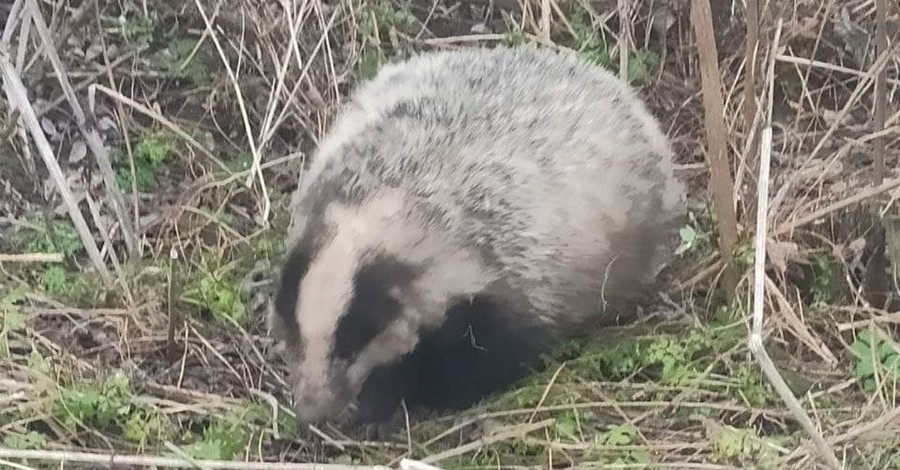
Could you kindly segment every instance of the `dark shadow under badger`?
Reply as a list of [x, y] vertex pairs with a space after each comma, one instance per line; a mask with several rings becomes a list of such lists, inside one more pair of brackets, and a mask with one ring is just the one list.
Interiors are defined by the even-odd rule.
[[284, 345], [297, 412], [302, 421], [345, 420], [380, 422], [390, 418], [400, 402], [441, 410], [464, 408], [522, 378], [550, 345], [627, 314], [627, 306], [650, 292], [658, 271], [671, 257], [682, 213], [683, 187], [673, 176], [672, 156], [664, 135], [630, 88], [605, 71], [548, 51], [500, 48], [430, 53], [387, 67], [356, 91], [320, 145], [295, 194], [288, 252], [269, 325]]

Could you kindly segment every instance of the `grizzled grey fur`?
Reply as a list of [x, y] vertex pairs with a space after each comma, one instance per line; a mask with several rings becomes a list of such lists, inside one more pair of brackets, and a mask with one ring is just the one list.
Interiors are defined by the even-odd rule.
[[269, 324], [284, 344], [298, 416], [307, 421], [352, 419], [379, 423], [391, 417], [400, 400], [435, 409], [463, 408], [521, 378], [553, 342], [627, 315], [633, 302], [648, 294], [661, 267], [671, 258], [683, 210], [683, 186], [673, 175], [672, 153], [661, 130], [632, 90], [605, 70], [557, 53], [524, 48], [498, 48], [429, 53], [389, 66], [357, 89], [321, 143], [293, 198], [294, 220], [288, 241], [289, 251]]

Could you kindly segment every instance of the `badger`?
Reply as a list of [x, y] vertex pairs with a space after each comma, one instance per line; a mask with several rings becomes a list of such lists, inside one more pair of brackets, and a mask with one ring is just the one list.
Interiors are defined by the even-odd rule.
[[396, 416], [401, 403], [433, 412], [464, 409], [524, 378], [540, 366], [541, 356], [556, 343], [627, 317], [632, 305], [653, 292], [663, 266], [673, 259], [685, 190], [674, 174], [673, 152], [658, 124], [632, 89], [609, 72], [571, 56], [541, 48], [500, 46], [424, 53], [384, 67], [371, 79], [356, 87], [316, 149], [293, 195], [286, 254], [268, 323], [281, 346], [297, 417], [304, 423], [384, 423]]

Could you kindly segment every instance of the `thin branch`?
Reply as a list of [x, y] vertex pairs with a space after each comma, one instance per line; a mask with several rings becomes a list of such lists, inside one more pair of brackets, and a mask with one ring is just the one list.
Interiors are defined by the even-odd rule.
[[757, 151], [756, 145], [757, 141], [755, 133], [757, 105], [756, 100], [757, 62], [759, 39], [759, 7], [758, 0], [746, 0], [746, 28], [745, 51], [746, 74], [744, 82], [744, 99], [743, 118], [744, 122], [743, 131], [748, 141], [749, 155], [755, 155]]
[[698, 52], [707, 147], [707, 159], [710, 169], [710, 185], [715, 202], [718, 219], [719, 251], [727, 267], [723, 277], [724, 292], [729, 301], [733, 300], [737, 283], [735, 268], [731, 263], [738, 235], [733, 193], [733, 184], [728, 156], [727, 130], [724, 118], [724, 105], [712, 16], [709, 0], [693, 0], [691, 8], [691, 18], [696, 37]]
[[67, 183], [63, 173], [32, 106], [27, 97], [27, 92], [17, 72], [12, 64], [7, 43], [0, 42], [0, 71], [3, 77], [3, 86], [11, 107], [20, 111], [20, 118], [28, 129], [42, 158], [44, 163], [57, 187], [83, 245], [89, 257], [104, 281], [108, 283], [111, 277], [89, 228]]
[[879, 186], [863, 191], [815, 211], [807, 216], [792, 220], [783, 224], [779, 225], [777, 229], [772, 232], [773, 235], [784, 235], [800, 227], [813, 222], [830, 214], [851, 206], [888, 191], [890, 191], [900, 186], [900, 178], [896, 178], [884, 182]]
[[311, 463], [277, 463], [207, 460], [197, 460], [193, 463], [186, 460], [172, 457], [133, 455], [112, 455], [96, 453], [63, 451], [10, 449], [0, 447], [0, 458], [19, 459], [29, 459], [49, 461], [66, 462], [92, 463], [110, 467], [125, 466], [129, 465], [151, 467], [184, 468], [196, 468], [197, 463], [208, 469], [215, 469], [228, 470], [234, 469], [251, 470], [389, 470], [389, 467], [379, 466], [360, 466], [337, 464]]
[[553, 424], [554, 419], [547, 419], [537, 423], [524, 425], [517, 425], [483, 438], [437, 454], [431, 455], [423, 459], [422, 462], [430, 464], [468, 453], [493, 443], [525, 435], [532, 432], [545, 428]]
[[95, 157], [114, 212], [119, 222], [128, 253], [132, 258], [136, 256], [136, 239], [132, 221], [128, 218], [124, 199], [118, 188], [115, 174], [112, 168], [108, 152], [95, 126], [89, 122], [85, 113], [75, 94], [74, 90], [68, 79], [68, 75], [56, 49], [47, 26], [35, 0], [27, 0], [26, 6], [43, 45], [43, 49], [50, 61], [62, 90], [72, 110], [76, 123]]
[[[874, 95], [875, 108], [874, 117], [874, 131], [878, 132], [884, 129], [886, 113], [886, 68], [881, 68], [875, 76]], [[876, 29], [875, 33], [876, 57], [887, 51], [886, 12], [887, 6], [884, 0], [875, 0], [876, 8]], [[873, 141], [875, 159], [874, 178], [876, 185], [883, 182], [885, 170], [885, 138], [880, 136]]]
[[[253, 159], [251, 169], [258, 180], [263, 198], [261, 221], [265, 226], [268, 222], [271, 204], [263, 173], [260, 166], [261, 160], [261, 155], [257, 148], [245, 103], [236, 75], [219, 41], [211, 20], [207, 15], [199, 0], [195, 0], [195, 4], [205, 23], [210, 38], [215, 46], [233, 86], [242, 121], [245, 128], [246, 135]], [[254, 175], [250, 174], [245, 182], [245, 186], [250, 186]]]
[[[774, 84], [774, 52], [768, 70], [767, 124], [762, 133], [760, 145], [761, 149], [757, 195], [757, 205], [753, 299], [753, 322], [749, 340], [749, 346], [764, 373], [776, 391], [786, 404], [794, 416], [814, 442], [821, 458], [832, 468], [841, 469], [841, 464], [813, 422], [803, 409], [799, 401], [793, 394], [767, 353], [763, 341], [763, 332], [765, 296], [765, 275], [767, 226], [768, 194], [772, 141], [772, 107]], [[779, 21], [772, 47], [777, 51], [783, 22]]]
[[64, 256], [60, 253], [25, 253], [21, 254], [0, 254], [0, 263], [7, 262], [31, 263], [38, 262], [59, 263], [64, 261]]

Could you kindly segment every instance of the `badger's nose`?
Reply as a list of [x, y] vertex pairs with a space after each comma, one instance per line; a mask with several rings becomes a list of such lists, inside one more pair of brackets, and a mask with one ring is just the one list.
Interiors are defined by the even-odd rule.
[[294, 397], [294, 405], [299, 421], [309, 424], [320, 423], [324, 421], [338, 421], [349, 412], [349, 395], [343, 387], [324, 388], [317, 387], [313, 389], [305, 388], [298, 390]]
[[326, 403], [310, 400], [303, 400], [295, 402], [295, 408], [298, 420], [302, 423], [307, 424], [316, 424], [328, 421], [333, 421], [338, 420], [345, 411], [346, 407], [340, 405], [336, 402]]

